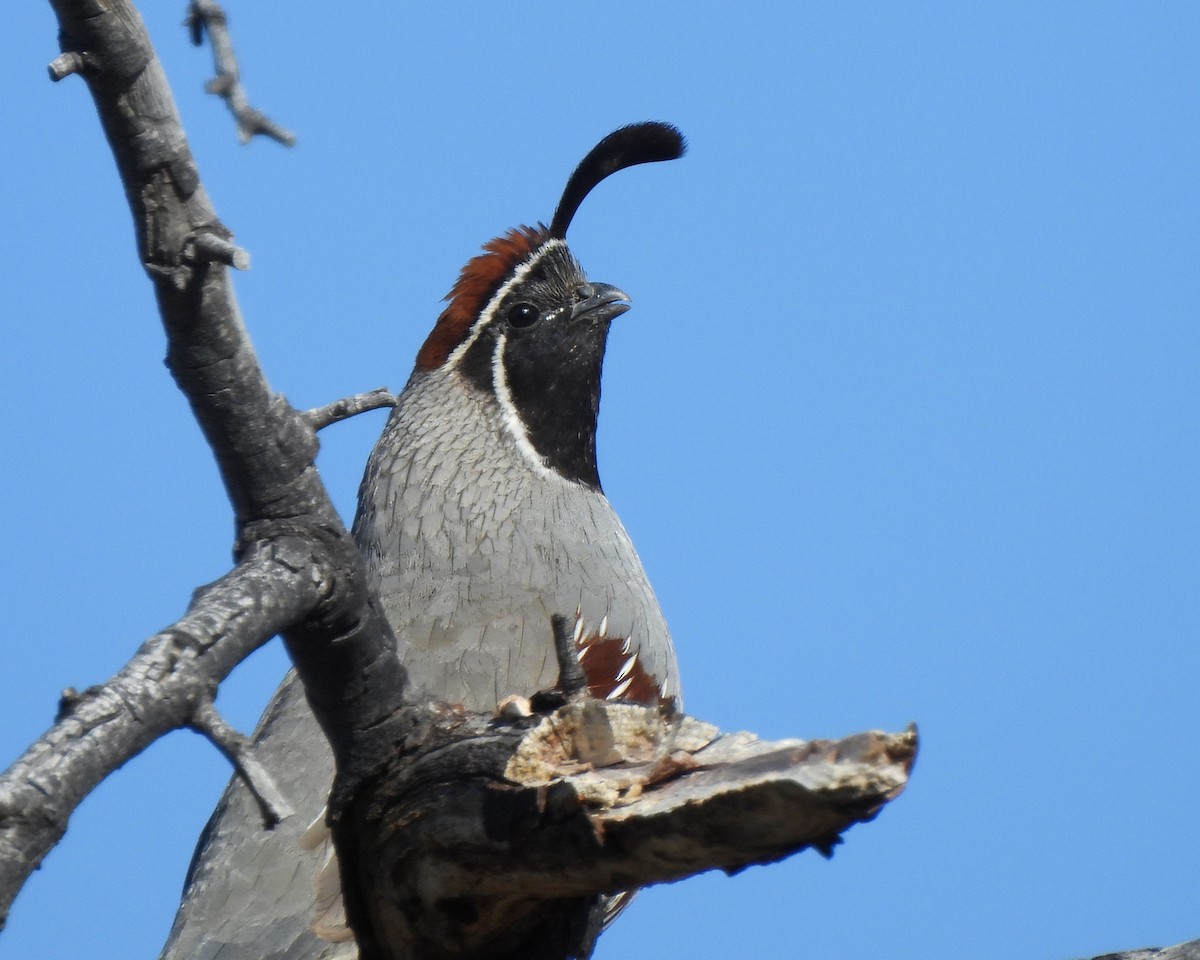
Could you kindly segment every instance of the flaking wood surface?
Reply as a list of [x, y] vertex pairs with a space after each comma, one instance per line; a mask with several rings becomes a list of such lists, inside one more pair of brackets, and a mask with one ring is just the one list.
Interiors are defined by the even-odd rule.
[[[379, 777], [356, 788], [334, 827], [347, 875], [354, 877], [354, 901], [349, 905], [365, 960], [412, 956], [560, 958], [582, 903], [592, 896], [681, 878], [708, 869], [736, 870], [812, 847], [828, 854], [844, 829], [869, 819], [903, 790], [918, 747], [915, 730], [894, 734], [872, 732], [837, 741], [762, 741], [748, 733], [724, 734], [699, 721], [632, 704], [583, 699], [544, 716], [503, 723], [445, 713], [414, 754], [396, 757]], [[456, 942], [455, 953], [443, 952], [448, 941]]]

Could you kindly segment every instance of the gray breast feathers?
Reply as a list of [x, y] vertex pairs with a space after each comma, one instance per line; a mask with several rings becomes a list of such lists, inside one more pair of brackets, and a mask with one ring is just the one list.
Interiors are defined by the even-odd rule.
[[453, 371], [414, 374], [367, 467], [355, 529], [413, 680], [431, 694], [480, 710], [492, 710], [499, 699], [511, 694], [530, 695], [556, 681], [550, 617], [582, 615], [587, 636], [617, 639], [668, 697], [678, 696], [677, 671], [667, 628], [640, 561], [620, 521], [601, 492], [564, 478], [532, 461], [507, 432], [496, 405], [464, 383]]

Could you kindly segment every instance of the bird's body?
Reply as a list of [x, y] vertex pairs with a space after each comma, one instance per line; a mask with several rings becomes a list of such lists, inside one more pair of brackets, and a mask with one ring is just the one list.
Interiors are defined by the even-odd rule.
[[640, 651], [644, 669], [660, 679], [663, 697], [678, 696], [678, 677], [665, 622], [633, 545], [606, 497], [599, 491], [533, 466], [506, 429], [497, 406], [451, 370], [415, 373], [369, 462], [354, 530], [390, 623], [403, 642], [403, 659], [416, 686], [474, 711], [492, 711], [504, 696], [529, 694], [552, 687], [558, 678], [549, 618], [556, 613], [571, 617], [577, 610], [594, 633], [606, 619], [605, 636], [628, 643], [631, 651]]
[[[592, 694], [655, 702], [679, 697], [678, 670], [666, 625], [635, 549], [599, 485], [594, 446], [601, 366], [610, 321], [626, 309], [624, 294], [603, 284], [588, 284], [561, 238], [577, 204], [596, 181], [622, 166], [677, 155], [683, 145], [674, 129], [642, 124], [671, 143], [640, 144], [638, 128], [625, 128], [603, 141], [573, 175], [551, 228], [521, 228], [491, 242], [465, 267], [367, 466], [353, 531], [415, 687], [473, 711], [490, 712], [509, 695], [530, 696], [557, 681], [551, 617], [582, 618], [581, 658]], [[329, 895], [335, 874], [320, 871], [324, 857], [304, 835], [319, 817], [333, 776], [332, 757], [294, 677], [288, 677], [265, 714], [256, 738], [257, 756], [296, 812], [272, 830], [265, 830], [256, 803], [240, 780], [232, 780], [201, 841], [163, 960], [323, 960], [355, 954], [334, 921], [322, 915], [313, 883], [320, 873]], [[598, 171], [586, 167], [616, 150], [618, 162]]]

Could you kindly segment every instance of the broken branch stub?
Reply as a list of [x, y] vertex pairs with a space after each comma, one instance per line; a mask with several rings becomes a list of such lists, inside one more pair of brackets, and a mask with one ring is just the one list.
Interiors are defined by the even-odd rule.
[[776, 860], [811, 846], [827, 855], [848, 827], [871, 819], [903, 790], [917, 751], [917, 732], [860, 734], [838, 741], [762, 741], [748, 733], [723, 734], [699, 720], [638, 705], [589, 699], [568, 704], [547, 715], [514, 720], [471, 717], [445, 709], [423, 733], [421, 744], [410, 742], [371, 780], [345, 789], [333, 822], [349, 916], [364, 960], [398, 960], [402, 957], [548, 960], [567, 957], [580, 910], [595, 897], [716, 869], [731, 871]]

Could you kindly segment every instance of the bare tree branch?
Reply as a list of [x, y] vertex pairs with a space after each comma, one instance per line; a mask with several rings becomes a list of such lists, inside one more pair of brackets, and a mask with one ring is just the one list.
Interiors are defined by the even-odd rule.
[[306, 418], [269, 389], [246, 335], [222, 260], [238, 257], [202, 186], [166, 80], [136, 10], [125, 0], [54, 0], [63, 53], [50, 68], [53, 78], [79, 73], [86, 81], [116, 162], [133, 216], [139, 256], [153, 283], [168, 342], [168, 364], [212, 448], [237, 519], [239, 568], [199, 596], [181, 623], [151, 639], [129, 666], [105, 685], [66, 701], [63, 719], [0, 780], [0, 912], [5, 911], [22, 882], [62, 834], [70, 811], [107, 774], [169, 729], [199, 722], [217, 684], [248, 652], [280, 630], [307, 680], [315, 711], [327, 729], [341, 765], [355, 770], [356, 744], [401, 739], [390, 721], [408, 684], [394, 652], [395, 639], [366, 588], [362, 560], [329, 499], [313, 464], [318, 442]]
[[296, 141], [295, 135], [273, 122], [260, 111], [250, 106], [240, 80], [240, 72], [229, 33], [226, 13], [215, 0], [191, 0], [185, 24], [189, 29], [193, 45], [202, 45], [204, 33], [208, 35], [212, 49], [216, 76], [206, 84], [206, 91], [223, 98], [236, 121], [240, 142], [247, 143], [254, 135], [264, 135], [290, 148]]
[[712, 868], [729, 871], [776, 860], [810, 846], [827, 855], [847, 827], [870, 819], [903, 789], [916, 754], [917, 734], [864, 733], [841, 741], [761, 741], [749, 734], [720, 735], [713, 727], [685, 716], [664, 719], [656, 709], [638, 705], [588, 699], [568, 703], [550, 715], [507, 723], [444, 713], [418, 742], [413, 741], [333, 815], [349, 921], [359, 943], [361, 960], [398, 960], [415, 957], [545, 960], [564, 957], [572, 946], [570, 913], [589, 897], [677, 879]]
[[395, 406], [396, 398], [385, 386], [371, 391], [344, 398], [321, 407], [308, 410], [304, 414], [313, 430], [318, 431], [332, 424], [358, 415], [371, 410]]
[[185, 616], [145, 642], [130, 663], [104, 685], [64, 696], [57, 722], [0, 777], [0, 929], [19, 888], [66, 831], [68, 819], [81, 800], [105, 777], [162, 735], [192, 722], [198, 709], [210, 701], [218, 683], [248, 654], [317, 604], [322, 587], [305, 543], [282, 541], [257, 549], [224, 578], [198, 592]]
[[236, 516], [239, 554], [276, 538], [300, 538], [321, 559], [321, 582], [329, 588], [314, 614], [285, 633], [285, 641], [303, 676], [309, 697], [342, 762], [353, 768], [355, 750], [373, 737], [400, 737], [387, 720], [400, 706], [408, 679], [395, 654], [395, 639], [366, 587], [363, 562], [332, 504], [314, 466], [317, 438], [305, 417], [269, 388], [244, 329], [226, 269], [194, 256], [196, 237], [206, 234], [229, 240], [202, 186], [168, 86], [140, 18], [128, 0], [52, 0], [60, 21], [63, 52], [77, 54], [118, 168], [133, 215], [139, 253], [152, 280], [168, 342], [167, 363], [213, 451]]

